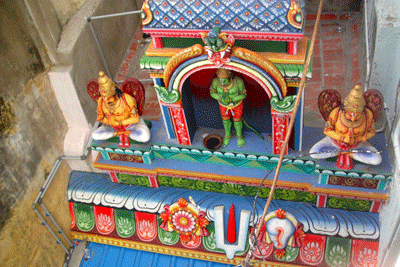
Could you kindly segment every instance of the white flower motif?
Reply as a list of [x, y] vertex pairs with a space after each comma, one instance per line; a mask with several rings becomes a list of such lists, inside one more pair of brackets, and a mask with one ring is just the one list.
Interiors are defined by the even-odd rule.
[[128, 220], [130, 219], [124, 218], [119, 218], [118, 221], [117, 220], [119, 230], [121, 233], [122, 234], [126, 236], [132, 233], [133, 228], [133, 224]]
[[91, 219], [90, 215], [83, 211], [81, 211], [76, 214], [76, 215], [78, 223], [77, 223], [79, 228], [84, 229], [88, 229], [90, 227], [91, 223]]
[[344, 250], [342, 246], [337, 245], [333, 247], [333, 249], [329, 252], [329, 256], [328, 257], [331, 263], [332, 263], [331, 266], [335, 267], [340, 266], [344, 266], [346, 265], [344, 261], [347, 255], [346, 251]]
[[357, 264], [358, 262], [359, 266], [368, 267], [375, 267], [377, 262], [377, 255], [378, 255], [377, 251], [371, 249], [365, 248], [361, 251], [360, 250], [357, 256]]
[[317, 243], [313, 241], [314, 242], [310, 242], [303, 248], [304, 250], [304, 259], [308, 262], [318, 262], [323, 256], [322, 249], [319, 243]]
[[196, 223], [194, 218], [192, 214], [189, 212], [182, 210], [173, 214], [172, 219], [172, 223], [177, 230], [181, 232], [186, 232], [184, 233], [190, 232], [193, 230], [194, 230]]
[[97, 226], [99, 231], [107, 233], [112, 231], [113, 227], [113, 223], [110, 216], [108, 216], [104, 214], [100, 214], [99, 216], [98, 214], [98, 218], [97, 220], [98, 224]]
[[150, 238], [154, 236], [155, 231], [155, 227], [154, 226], [150, 221], [144, 220], [139, 222], [139, 232], [140, 232], [142, 237], [146, 238], [146, 237]]

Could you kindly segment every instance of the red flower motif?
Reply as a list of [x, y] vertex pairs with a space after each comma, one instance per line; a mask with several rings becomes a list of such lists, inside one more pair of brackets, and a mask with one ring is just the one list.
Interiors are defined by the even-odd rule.
[[292, 247], [301, 247], [302, 245], [303, 239], [305, 238], [305, 234], [303, 230], [303, 224], [301, 223], [297, 223], [296, 228], [296, 230], [293, 237], [294, 237], [293, 242], [293, 243]]
[[180, 235], [180, 237], [181, 241], [185, 244], [189, 242], [192, 238], [192, 235]]
[[168, 231], [168, 223], [170, 219], [170, 214], [169, 205], [165, 205], [164, 208], [165, 212], [161, 213], [160, 216], [161, 220], [164, 221], [160, 224], [160, 228], [165, 230]]
[[178, 201], [178, 205], [183, 208], [186, 208], [188, 206], [188, 202], [183, 198], [180, 198]]
[[172, 217], [172, 223], [176, 229], [177, 231], [185, 233], [192, 232], [195, 228], [196, 224], [195, 219], [192, 214], [186, 211], [177, 211]]
[[284, 219], [286, 216], [286, 212], [284, 210], [280, 209], [279, 209], [275, 211], [275, 214], [278, 219]]
[[274, 252], [277, 258], [283, 258], [285, 254], [285, 249], [275, 249], [275, 250]]

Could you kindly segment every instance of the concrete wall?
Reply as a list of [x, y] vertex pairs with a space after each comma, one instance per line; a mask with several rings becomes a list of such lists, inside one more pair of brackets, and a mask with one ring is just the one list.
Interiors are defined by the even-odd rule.
[[31, 181], [35, 179], [35, 175], [39, 175], [43, 180], [49, 169], [39, 170], [46, 154], [53, 155], [46, 159], [51, 162], [62, 153], [61, 149], [66, 129], [65, 121], [59, 109], [58, 105], [46, 74], [50, 62], [45, 55], [45, 48], [33, 29], [27, 22], [26, 11], [24, 5], [17, 2], [10, 0], [2, 2], [5, 4], [0, 6], [0, 56], [2, 64], [0, 66], [0, 83], [1, 87], [0, 96], [0, 110], [1, 114], [0, 129], [0, 155], [0, 186], [1, 190], [0, 199], [0, 206], [2, 211], [0, 217], [0, 226], [10, 214], [10, 210], [13, 206], [25, 193]]
[[[54, 70], [68, 70], [66, 77], [70, 77], [71, 81], [58, 81], [61, 85], [69, 82], [77, 95], [88, 121], [94, 122], [96, 106], [86, 93], [85, 84], [91, 78], [97, 78], [98, 71], [105, 69], [99, 55], [85, 17], [135, 10], [141, 5], [141, 1], [81, 0], [70, 1], [52, 0], [26, 0], [20, 1], [4, 0], [0, 6], [0, 58], [2, 62], [0, 66], [1, 83], [0, 98], [0, 206], [1, 210], [0, 217], [0, 262], [5, 266], [61, 266], [64, 260], [65, 252], [41, 223], [31, 208], [33, 202], [57, 158], [63, 154], [65, 137], [70, 126], [67, 122], [72, 116], [67, 117], [57, 102], [58, 92], [51, 80]], [[93, 21], [93, 26], [97, 33], [111, 72], [116, 73], [130, 43], [140, 15], [133, 15], [118, 18]], [[45, 197], [43, 202], [69, 237], [70, 220], [67, 201], [65, 196], [70, 168], [67, 164], [63, 163]]]
[[[0, 196], [0, 261], [2, 266], [60, 266], [63, 261], [64, 252], [38, 220], [31, 207], [32, 203], [49, 173], [56, 158], [62, 154], [64, 137], [67, 130], [67, 126], [56, 99], [47, 74], [51, 64], [46, 48], [33, 24], [28, 9], [24, 1], [4, 0], [0, 6], [0, 86]], [[49, 206], [53, 207], [54, 216], [66, 225], [63, 229], [68, 231], [68, 222], [61, 218], [64, 214], [68, 215], [68, 208], [65, 198], [66, 179], [60, 179], [66, 176], [69, 171], [68, 165], [64, 164], [59, 174], [57, 186], [50, 189], [50, 197], [44, 200]], [[65, 192], [59, 195], [60, 190]]]
[[56, 13], [61, 25], [65, 25], [72, 16], [84, 5], [87, 0], [72, 0], [64, 1], [54, 0], [50, 0], [51, 3]]
[[[81, 104], [85, 114], [89, 122], [94, 122], [96, 118], [96, 105], [86, 92], [86, 85], [89, 79], [96, 79], [98, 76], [98, 72], [102, 70], [106, 71], [106, 68], [101, 57], [91, 30], [85, 18], [95, 16], [125, 12], [140, 9], [141, 5], [135, 1], [91, 0], [87, 0], [78, 12], [75, 13], [64, 27], [57, 50], [57, 64], [62, 65], [69, 65], [73, 66], [72, 73], [72, 78]], [[98, 41], [103, 51], [104, 57], [113, 78], [119, 70], [122, 60], [125, 56], [132, 41], [134, 32], [140, 20], [140, 14], [136, 14], [104, 19], [92, 20], [91, 23], [98, 39]]]
[[[369, 87], [378, 89], [383, 93], [391, 118], [394, 118], [395, 104], [396, 98], [399, 93], [398, 83], [400, 79], [400, 3], [397, 1], [385, 0], [375, 1], [376, 25], [375, 36], [370, 36], [373, 46], [371, 73], [371, 77]], [[380, 266], [394, 266], [400, 252], [400, 235], [397, 231], [400, 224], [400, 176], [399, 167], [396, 163], [394, 169], [395, 173], [395, 177], [390, 186], [389, 190], [389, 200], [380, 215], [381, 225], [381, 233], [379, 258]], [[396, 147], [394, 149], [398, 150], [400, 148]], [[399, 104], [396, 109], [399, 110]], [[399, 135], [399, 133], [394, 134]]]

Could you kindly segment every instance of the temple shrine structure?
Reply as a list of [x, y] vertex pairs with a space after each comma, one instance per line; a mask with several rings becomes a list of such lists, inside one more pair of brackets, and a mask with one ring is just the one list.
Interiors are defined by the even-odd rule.
[[[143, 32], [151, 37], [151, 43], [140, 61], [140, 68], [148, 72], [153, 81], [162, 115], [160, 119], [145, 122], [151, 133], [149, 142], [130, 141], [121, 146], [118, 136], [103, 140], [94, 140], [90, 148], [99, 153], [94, 165], [101, 173], [72, 171], [67, 191], [71, 217], [72, 238], [76, 240], [87, 240], [91, 256], [79, 266], [98, 266], [100, 261], [109, 262], [117, 260], [117, 266], [138, 266], [245, 266], [246, 259], [256, 266], [377, 266], [380, 232], [379, 211], [388, 198], [387, 188], [393, 177], [390, 156], [385, 148], [385, 139], [382, 133], [377, 133], [367, 141], [381, 152], [382, 162], [374, 167], [354, 160], [352, 168], [339, 168], [334, 159], [316, 159], [305, 153], [318, 141], [324, 137], [323, 129], [303, 127], [303, 102], [301, 98], [289, 146], [286, 150], [276, 189], [264, 221], [260, 221], [272, 184], [272, 180], [293, 111], [302, 75], [306, 74], [306, 84], [313, 74], [313, 61], [304, 71], [310, 40], [304, 35], [306, 18], [303, 0], [146, 0], [142, 9]], [[145, 93], [143, 87], [128, 79], [121, 88], [124, 93], [129, 92], [137, 102], [139, 115]], [[95, 96], [99, 86], [97, 77], [88, 84], [90, 94]], [[260, 222], [263, 226], [256, 240], [253, 234]], [[222, 101], [227, 97], [231, 100], [229, 106]]]

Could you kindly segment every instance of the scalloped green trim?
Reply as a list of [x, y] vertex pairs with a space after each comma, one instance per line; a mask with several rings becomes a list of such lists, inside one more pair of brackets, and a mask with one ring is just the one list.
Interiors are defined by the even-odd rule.
[[283, 113], [288, 113], [293, 111], [295, 103], [297, 96], [295, 95], [291, 95], [293, 96], [286, 96], [283, 100], [279, 101], [278, 97], [274, 96], [272, 97], [270, 101], [271, 107], [273, 109], [276, 111]]
[[173, 91], [168, 91], [168, 89], [164, 87], [158, 85], [154, 85], [154, 87], [157, 93], [160, 100], [165, 103], [171, 104], [175, 103], [180, 100], [181, 95], [180, 94], [179, 90], [175, 89], [171, 90]]
[[166, 65], [170, 58], [171, 57], [149, 57], [145, 55], [141, 58], [140, 63], [140, 68], [142, 69], [151, 70], [155, 70], [160, 71], [164, 70]]

